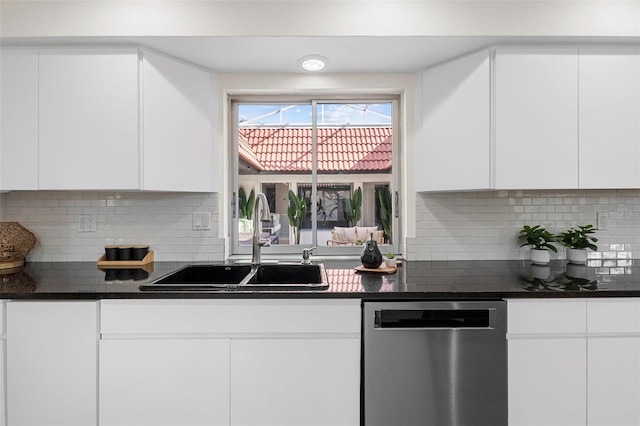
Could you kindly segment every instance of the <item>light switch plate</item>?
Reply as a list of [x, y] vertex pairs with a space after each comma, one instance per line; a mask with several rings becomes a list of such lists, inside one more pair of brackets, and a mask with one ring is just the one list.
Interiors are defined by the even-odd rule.
[[211, 230], [211, 212], [199, 212], [193, 213], [193, 217], [192, 230]]
[[78, 221], [78, 232], [96, 232], [97, 226], [97, 219], [96, 215], [80, 215]]

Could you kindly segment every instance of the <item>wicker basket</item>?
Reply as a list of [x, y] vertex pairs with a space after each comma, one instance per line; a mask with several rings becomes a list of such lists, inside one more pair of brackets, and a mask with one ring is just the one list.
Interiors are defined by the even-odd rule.
[[27, 255], [33, 248], [36, 242], [36, 236], [17, 222], [0, 222], [0, 268], [6, 268], [15, 267], [23, 264]]
[[36, 286], [34, 279], [24, 271], [22, 267], [6, 269], [0, 269], [0, 292], [6, 296], [7, 293], [17, 293], [22, 294], [35, 292]]

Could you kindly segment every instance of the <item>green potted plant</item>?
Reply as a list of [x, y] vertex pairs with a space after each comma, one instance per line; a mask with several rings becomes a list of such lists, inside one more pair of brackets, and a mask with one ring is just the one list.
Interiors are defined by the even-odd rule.
[[378, 189], [377, 191], [379, 206], [381, 223], [383, 228], [385, 237], [387, 242], [391, 243], [392, 235], [392, 196], [389, 188], [385, 186]]
[[251, 220], [254, 206], [255, 202], [255, 192], [252, 188], [249, 197], [246, 196], [246, 192], [244, 188], [240, 187], [238, 192], [239, 204], [239, 217], [243, 219], [247, 219]]
[[395, 267], [397, 263], [397, 261], [393, 253], [392, 252], [388, 252], [383, 258], [383, 260], [385, 264], [386, 267]]
[[559, 240], [567, 249], [567, 259], [570, 263], [579, 264], [586, 264], [587, 260], [587, 249], [596, 251], [597, 247], [594, 243], [599, 240], [591, 235], [597, 230], [591, 224], [581, 226], [579, 225], [571, 228], [566, 231], [559, 234]]
[[534, 226], [524, 225], [519, 234], [519, 239], [526, 241], [519, 247], [530, 246], [531, 248], [531, 262], [536, 265], [547, 265], [550, 261], [550, 251], [556, 253], [557, 253], [557, 248], [552, 243], [556, 241], [557, 237], [539, 225]]
[[300, 231], [307, 214], [307, 205], [302, 194], [299, 198], [291, 189], [288, 193], [289, 198], [288, 213], [289, 224], [293, 227], [293, 231], [295, 239], [295, 244], [300, 244]]
[[359, 186], [352, 194], [350, 199], [345, 200], [345, 207], [344, 215], [349, 227], [356, 226], [361, 217], [362, 195], [362, 191]]

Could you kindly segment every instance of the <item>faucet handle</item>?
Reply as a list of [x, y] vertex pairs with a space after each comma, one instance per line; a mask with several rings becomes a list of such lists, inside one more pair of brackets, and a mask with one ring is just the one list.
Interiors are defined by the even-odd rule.
[[271, 243], [270, 239], [266, 238], [268, 239], [260, 239], [258, 243], [259, 246], [266, 247], [270, 247]]
[[304, 248], [302, 253], [303, 261], [304, 264], [311, 264], [310, 257], [311, 251], [315, 250], [316, 248], [317, 247], [312, 247], [310, 248]]

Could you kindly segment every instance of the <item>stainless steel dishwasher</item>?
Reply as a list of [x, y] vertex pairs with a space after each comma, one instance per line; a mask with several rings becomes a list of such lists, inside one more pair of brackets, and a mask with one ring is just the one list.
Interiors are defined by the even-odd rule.
[[365, 302], [363, 313], [363, 425], [368, 426], [507, 426], [507, 370], [506, 303], [502, 301], [428, 301], [424, 302]]

